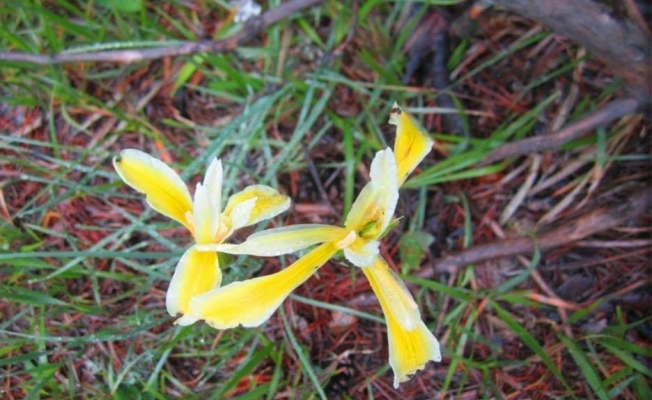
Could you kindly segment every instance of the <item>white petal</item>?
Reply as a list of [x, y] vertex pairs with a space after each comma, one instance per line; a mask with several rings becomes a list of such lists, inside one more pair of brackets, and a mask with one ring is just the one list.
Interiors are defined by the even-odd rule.
[[372, 162], [370, 175], [371, 180], [362, 190], [354, 202], [345, 221], [345, 226], [350, 229], [354, 229], [360, 234], [362, 229], [366, 228], [367, 224], [375, 224], [370, 235], [363, 235], [369, 239], [378, 239], [389, 225], [394, 214], [399, 194], [396, 167], [396, 161], [390, 148], [378, 152]]
[[221, 160], [214, 158], [210, 163], [203, 181], [203, 185], [207, 187], [210, 198], [217, 215], [220, 216], [217, 212], [221, 210], [221, 203], [223, 172]]
[[211, 243], [216, 236], [219, 228], [219, 210], [214, 207], [214, 202], [211, 200], [209, 190], [203, 184], [197, 184], [194, 198], [192, 218], [193, 216], [194, 238], [196, 243], [201, 244]]
[[363, 246], [362, 248], [356, 249], [350, 247], [344, 248], [344, 255], [347, 260], [353, 264], [358, 267], [366, 267], [372, 264], [374, 259], [378, 256], [379, 252], [379, 241], [371, 241]]
[[382, 232], [387, 228], [394, 214], [399, 195], [399, 186], [397, 174], [397, 164], [392, 150], [388, 148], [377, 153], [372, 162], [370, 172], [371, 182], [378, 187], [382, 194], [379, 199], [379, 206], [384, 210], [383, 215]]

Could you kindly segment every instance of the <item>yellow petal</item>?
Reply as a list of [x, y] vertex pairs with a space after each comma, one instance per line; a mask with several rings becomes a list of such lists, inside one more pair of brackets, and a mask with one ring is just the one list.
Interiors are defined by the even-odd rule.
[[253, 327], [261, 325], [271, 316], [289, 294], [298, 286], [305, 281], [320, 267], [337, 252], [337, 248], [331, 243], [325, 243], [311, 251], [288, 267], [281, 271], [270, 275], [232, 283], [220, 288], [195, 297], [191, 301], [189, 313], [176, 322], [181, 325], [186, 325], [200, 319], [204, 319], [210, 325], [218, 329], [232, 328], [241, 325], [245, 327]]
[[161, 161], [141, 151], [133, 149], [124, 149], [113, 160], [113, 164], [118, 174], [129, 186], [146, 195], [146, 199], [150, 206], [162, 214], [179, 222], [191, 230], [190, 226], [185, 214], [192, 211], [192, 199], [185, 184], [174, 170]]
[[[381, 257], [376, 257], [368, 267], [362, 268], [379, 300], [384, 312], [391, 315], [400, 323], [408, 329], [414, 328], [420, 320], [420, 314], [416, 303], [403, 283], [400, 279], [389, 267]], [[388, 306], [388, 310], [384, 309]]]
[[408, 330], [395, 320], [387, 317], [388, 334], [389, 362], [394, 372], [394, 387], [398, 388], [400, 383], [409, 380], [413, 374], [424, 368], [427, 362], [431, 360], [437, 362], [441, 361], [441, 355], [438, 341], [423, 322], [420, 320], [414, 329]]
[[371, 266], [361, 269], [368, 279], [372, 288], [379, 300], [387, 322], [388, 332], [389, 362], [394, 372], [394, 387], [398, 387], [399, 383], [408, 380], [412, 374], [423, 368], [429, 360], [440, 361], [441, 357], [438, 341], [428, 329], [421, 319], [417, 306], [412, 297], [398, 277], [393, 273], [381, 258], [377, 257]]
[[[241, 221], [233, 221], [233, 224], [240, 227], [254, 224], [263, 220], [271, 218], [287, 210], [290, 205], [290, 201], [289, 197], [282, 195], [277, 191], [269, 186], [261, 185], [252, 185], [237, 193], [231, 196], [228, 201], [225, 209], [223, 213], [233, 219], [236, 215], [232, 215], [237, 205], [251, 199], [256, 199], [255, 205], [249, 214]], [[242, 216], [236, 216], [242, 220]]]
[[433, 141], [422, 129], [419, 125], [410, 115], [404, 112], [395, 102], [391, 111], [389, 123], [397, 126], [397, 131], [394, 149], [394, 153], [397, 161], [399, 186], [403, 184], [408, 176], [432, 149]]
[[251, 215], [252, 214], [257, 202], [257, 198], [253, 197], [243, 201], [239, 202], [230, 210], [228, 215], [225, 214], [225, 217], [229, 219], [231, 225], [229, 235], [234, 231], [248, 225], [249, 220]]
[[215, 252], [202, 252], [193, 247], [186, 251], [178, 263], [169, 286], [166, 298], [166, 306], [170, 315], [175, 316], [180, 313], [184, 314], [188, 312], [189, 308], [189, 304], [192, 297], [206, 292], [220, 286], [222, 275], [219, 266], [218, 257]]
[[376, 240], [384, 233], [393, 216], [399, 196], [396, 174], [396, 161], [390, 148], [378, 152], [371, 163], [371, 180], [362, 190], [354, 202], [345, 221], [345, 227], [354, 230], [362, 237], [369, 240]]
[[197, 246], [202, 250], [210, 250], [233, 254], [244, 254], [248, 255], [269, 257], [292, 253], [306, 248], [315, 244], [339, 240], [348, 232], [343, 228], [329, 225], [315, 224], [298, 224], [285, 227], [264, 230], [253, 234], [248, 237], [245, 242], [236, 245], [230, 244], [222, 244]]

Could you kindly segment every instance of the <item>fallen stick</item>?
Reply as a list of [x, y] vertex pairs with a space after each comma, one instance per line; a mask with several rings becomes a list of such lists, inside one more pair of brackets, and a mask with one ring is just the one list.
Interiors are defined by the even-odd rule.
[[206, 52], [213, 53], [227, 52], [234, 49], [239, 45], [250, 40], [271, 25], [302, 10], [322, 3], [325, 0], [290, 0], [273, 9], [271, 9], [259, 16], [248, 19], [241, 30], [226, 39], [215, 41], [210, 40], [194, 41], [184, 41], [174, 45], [143, 49], [111, 50], [80, 52], [61, 52], [49, 55], [20, 52], [0, 52], [0, 61], [25, 62], [40, 65], [46, 65], [81, 62], [112, 62], [131, 63], [146, 60], [150, 60], [173, 56], [186, 55]]
[[605, 106], [581, 119], [553, 133], [525, 139], [503, 145], [490, 152], [482, 161], [480, 165], [487, 165], [508, 158], [548, 150], [554, 150], [569, 142], [580, 138], [599, 126], [606, 124], [622, 117], [636, 112], [639, 104], [637, 100], [631, 99], [617, 99], [609, 103]]
[[467, 265], [493, 259], [521, 255], [532, 254], [537, 246], [542, 251], [544, 251], [570, 244], [600, 232], [606, 231], [619, 225], [628, 220], [637, 218], [650, 207], [652, 200], [652, 187], [647, 187], [630, 196], [629, 200], [612, 207], [603, 207], [587, 213], [573, 220], [566, 222], [561, 226], [545, 232], [538, 233], [535, 238], [529, 237], [524, 237], [501, 240], [492, 243], [475, 246], [461, 252], [447, 256], [435, 261], [433, 273], [453, 272]]

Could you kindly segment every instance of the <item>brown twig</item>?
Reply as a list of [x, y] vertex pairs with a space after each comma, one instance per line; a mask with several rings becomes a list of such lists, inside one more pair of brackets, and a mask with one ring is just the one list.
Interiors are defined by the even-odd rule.
[[453, 272], [466, 265], [497, 258], [520, 255], [531, 254], [536, 247], [543, 251], [572, 243], [597, 233], [613, 228], [630, 219], [634, 219], [647, 210], [652, 200], [652, 186], [633, 194], [628, 201], [611, 208], [600, 208], [583, 215], [559, 227], [537, 235], [536, 239], [524, 237], [503, 240], [488, 244], [475, 246], [459, 253], [447, 256], [435, 261], [434, 272]]
[[538, 21], [550, 27], [558, 33], [576, 42], [600, 59], [620, 77], [624, 80], [627, 89], [635, 99], [639, 101], [641, 106], [648, 106], [652, 100], [652, 49], [650, 45], [651, 37], [628, 20], [618, 20], [610, 13], [609, 9], [591, 0], [545, 0], [492, 0], [494, 4], [521, 15]]
[[590, 131], [601, 125], [605, 124], [632, 113], [636, 112], [639, 102], [633, 99], [618, 99], [609, 103], [605, 106], [582, 119], [565, 127], [554, 133], [525, 139], [507, 144], [497, 148], [487, 155], [480, 165], [487, 165], [508, 158], [540, 151], [557, 149], [564, 144], [581, 137]]
[[19, 52], [0, 52], [0, 61], [23, 62], [45, 65], [80, 62], [113, 62], [130, 63], [167, 57], [207, 52], [218, 53], [232, 50], [242, 43], [250, 40], [271, 25], [302, 10], [322, 3], [325, 0], [290, 0], [273, 9], [269, 10], [261, 15], [247, 20], [242, 29], [232, 36], [223, 40], [215, 41], [206, 40], [200, 41], [185, 41], [174, 45], [154, 48], [121, 50], [93, 51], [75, 53], [63, 52], [48, 55]]

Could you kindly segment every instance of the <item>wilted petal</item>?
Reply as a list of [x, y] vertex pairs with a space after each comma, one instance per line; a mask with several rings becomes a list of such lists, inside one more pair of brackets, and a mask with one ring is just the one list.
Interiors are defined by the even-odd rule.
[[163, 162], [141, 151], [133, 149], [124, 149], [113, 160], [113, 164], [118, 174], [129, 186], [146, 195], [146, 200], [152, 208], [191, 229], [190, 225], [186, 219], [186, 213], [192, 211], [192, 200], [187, 187], [176, 172]]
[[186, 251], [178, 263], [168, 289], [166, 300], [166, 306], [169, 314], [175, 316], [180, 313], [184, 314], [188, 312], [189, 308], [189, 303], [192, 297], [206, 292], [220, 286], [222, 275], [219, 266], [218, 257], [215, 252], [202, 252], [193, 247]]
[[437, 362], [441, 360], [441, 355], [438, 341], [422, 321], [416, 304], [400, 279], [393, 273], [382, 259], [378, 257], [371, 266], [362, 269], [379, 301], [387, 322], [388, 333], [389, 362], [394, 372], [394, 387], [398, 387], [399, 383], [408, 380], [412, 374], [425, 367], [426, 363], [431, 360]]
[[401, 109], [395, 102], [391, 111], [389, 123], [397, 126], [397, 133], [395, 142], [394, 151], [398, 166], [398, 175], [399, 186], [403, 184], [408, 176], [432, 149], [433, 141], [420, 127], [416, 121], [408, 114]]
[[197, 246], [202, 250], [206, 251], [211, 250], [232, 254], [244, 254], [248, 255], [269, 257], [292, 253], [306, 248], [315, 244], [334, 241], [344, 238], [347, 231], [343, 228], [329, 225], [313, 224], [299, 224], [290, 226], [264, 230], [251, 235], [241, 244], [231, 244], [211, 245]]
[[290, 200], [288, 196], [281, 195], [278, 191], [268, 186], [262, 185], [252, 185], [237, 193], [231, 196], [228, 201], [223, 215], [231, 216], [237, 205], [251, 199], [256, 199], [256, 203], [246, 221], [238, 224], [241, 226], [248, 226], [254, 224], [263, 220], [271, 218], [287, 210], [290, 205]]
[[220, 329], [232, 328], [241, 325], [245, 327], [253, 327], [261, 325], [271, 316], [289, 294], [298, 286], [304, 282], [320, 267], [339, 250], [331, 243], [325, 243], [311, 251], [288, 267], [281, 271], [270, 275], [239, 282], [235, 282], [220, 288], [195, 297], [191, 300], [189, 312], [176, 322], [181, 325], [186, 325], [202, 319], [215, 328]]

